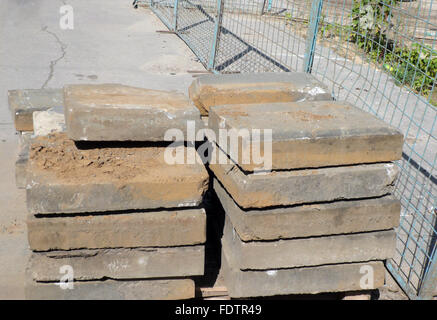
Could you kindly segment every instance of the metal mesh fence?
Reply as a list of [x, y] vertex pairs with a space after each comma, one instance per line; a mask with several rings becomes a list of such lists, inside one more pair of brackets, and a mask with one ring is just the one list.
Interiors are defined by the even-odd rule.
[[[331, 23], [322, 22], [317, 36], [318, 44], [315, 49], [312, 73], [321, 80], [330, 85], [336, 98], [349, 101], [400, 129], [405, 135], [403, 159], [397, 163], [400, 169], [400, 176], [396, 185], [395, 194], [401, 200], [402, 208], [400, 225], [397, 231], [397, 246], [395, 258], [388, 261], [387, 266], [410, 297], [429, 297], [436, 286], [435, 278], [436, 266], [430, 267], [435, 258], [437, 219], [436, 161], [437, 157], [437, 107], [432, 99], [436, 80], [437, 56], [435, 49], [436, 35], [425, 37], [426, 31], [437, 30], [432, 2], [424, 2], [418, 6], [416, 2], [402, 3], [392, 0], [383, 1], [354, 1], [342, 15], [346, 19]], [[330, 11], [338, 12], [338, 8], [347, 2], [340, 3], [333, 0], [328, 0], [323, 3], [327, 16], [333, 16]], [[415, 9], [428, 7], [427, 15], [422, 14]], [[424, 280], [434, 284], [425, 286]]]
[[[164, 1], [152, 1], [152, 8], [167, 26], [172, 29], [185, 41], [208, 69], [217, 73], [308, 71], [331, 87], [333, 96], [338, 100], [346, 100], [384, 120], [404, 132], [405, 140], [402, 160], [397, 162], [400, 172], [395, 193], [402, 203], [401, 221], [397, 233], [396, 256], [387, 262], [387, 267], [410, 298], [429, 298], [437, 284], [437, 259], [436, 255], [437, 223], [437, 179], [436, 172], [437, 150], [437, 91], [436, 87], [437, 59], [436, 43], [437, 31], [437, 7], [432, 0], [401, 1], [397, 0], [222, 0], [197, 1], [168, 0]], [[175, 29], [175, 3], [177, 3], [177, 28]]]

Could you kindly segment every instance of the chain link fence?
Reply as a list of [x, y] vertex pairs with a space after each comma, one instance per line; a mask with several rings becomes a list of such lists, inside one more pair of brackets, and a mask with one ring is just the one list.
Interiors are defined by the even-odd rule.
[[217, 73], [237, 73], [307, 71], [330, 86], [335, 99], [348, 101], [384, 120], [404, 133], [405, 141], [402, 160], [397, 162], [401, 172], [397, 183], [395, 192], [402, 204], [401, 220], [397, 232], [396, 257], [387, 262], [387, 267], [409, 297], [427, 299], [431, 298], [437, 286], [437, 258], [436, 254], [437, 224], [437, 178], [436, 171], [437, 149], [437, 91], [436, 87], [437, 57], [436, 45], [437, 31], [437, 7], [432, 0], [403, 1], [399, 0], [210, 0], [206, 1], [170, 0], [162, 1], [152, 0], [150, 6], [160, 19], [186, 43], [208, 70]]

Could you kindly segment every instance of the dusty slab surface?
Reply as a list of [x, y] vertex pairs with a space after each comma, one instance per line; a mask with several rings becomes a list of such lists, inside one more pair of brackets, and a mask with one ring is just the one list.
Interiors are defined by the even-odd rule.
[[364, 232], [378, 230], [387, 230], [398, 226], [400, 218], [400, 201], [393, 196], [371, 199], [352, 201], [339, 201], [331, 203], [305, 205], [259, 210], [243, 210], [239, 207], [216, 179], [214, 179], [214, 188], [226, 213], [242, 241], [265, 240], [271, 240], [304, 237]]
[[23, 90], [8, 90], [8, 97], [9, 107], [13, 117], [15, 125], [16, 131], [33, 131], [33, 112], [46, 110], [53, 107], [63, 107], [63, 93], [62, 89], [27, 89]]
[[139, 212], [122, 214], [61, 217], [39, 218], [29, 214], [27, 222], [29, 246], [31, 250], [38, 251], [79, 249], [86, 248], [92, 249], [97, 248], [122, 248], [145, 247], [161, 247], [191, 245], [204, 244], [206, 237], [206, 217], [204, 209], [184, 209], [186, 210], [147, 212]]
[[69, 265], [74, 269], [74, 280], [98, 280], [107, 278], [116, 279], [136, 279], [182, 277], [200, 275], [204, 275], [204, 245], [168, 248], [133, 248], [85, 250], [57, 251], [52, 251], [44, 253], [32, 253], [28, 266], [28, 273], [34, 281], [59, 281], [63, 274], [60, 273], [60, 268], [65, 265]]
[[333, 201], [338, 200], [377, 197], [392, 193], [394, 189], [394, 183], [398, 173], [397, 167], [392, 163], [362, 165], [301, 170], [267, 172], [263, 174], [246, 174], [235, 164], [231, 162], [227, 164], [210, 164], [211, 169], [217, 178], [239, 206], [245, 208], [262, 208], [272, 206], [286, 206], [298, 204]]
[[110, 147], [94, 149], [79, 149], [74, 142], [66, 138], [65, 134], [58, 133], [44, 137], [37, 137], [32, 141], [28, 171], [27, 204], [29, 212], [35, 214], [93, 212], [120, 210], [161, 208], [194, 207], [200, 204], [208, 183], [208, 173], [202, 164], [167, 164], [164, 158], [165, 147], [148, 148], [138, 147]]
[[104, 84], [102, 85], [69, 85], [64, 88], [65, 104], [65, 114], [68, 136], [74, 140], [105, 141], [164, 141], [165, 132], [169, 129], [177, 129], [187, 132], [187, 121], [194, 121], [199, 129], [203, 124], [198, 110], [184, 94], [168, 91], [151, 90], [126, 86], [118, 84]]
[[56, 283], [37, 283], [29, 281], [26, 285], [25, 292], [26, 299], [51, 300], [169, 300], [190, 299], [194, 297], [195, 289], [193, 280], [189, 279], [167, 279], [163, 280], [145, 280], [117, 281], [113, 280], [82, 282], [74, 282], [74, 289], [63, 289]]
[[[375, 289], [384, 286], [385, 269], [382, 262], [371, 262], [361, 263], [339, 264], [312, 267], [259, 271], [241, 271], [234, 267], [228, 257], [223, 251], [222, 258], [222, 264], [224, 279], [230, 297], [235, 298], [281, 295], [292, 294], [313, 294], [327, 292], [335, 292], [363, 290], [362, 285], [363, 281], [367, 287], [364, 289]], [[370, 269], [373, 274], [373, 281], [367, 281]]]
[[393, 258], [395, 253], [396, 235], [394, 230], [360, 233], [345, 235], [327, 236], [299, 239], [293, 239], [270, 241], [260, 241], [242, 242], [229, 220], [229, 217], [226, 217], [224, 233], [222, 240], [222, 248], [234, 263], [233, 266], [241, 270], [263, 270], [312, 266], [343, 263], [372, 261], [373, 260], [382, 260]]
[[268, 102], [310, 101], [317, 100], [332, 100], [332, 97], [327, 86], [317, 80], [312, 76], [306, 73], [259, 73], [257, 74], [237, 74], [203, 75], [198, 77], [193, 82], [189, 88], [189, 95], [193, 102], [199, 109], [202, 115], [207, 115], [211, 106], [230, 104], [259, 103]]
[[[369, 113], [363, 111], [346, 102], [328, 101], [307, 101], [303, 102], [274, 103], [215, 106], [210, 109], [209, 116], [209, 128], [214, 130], [217, 137], [226, 129], [228, 133], [233, 131], [242, 135], [246, 132], [253, 145], [241, 143], [238, 154], [231, 154], [231, 139], [218, 139], [218, 144], [244, 171], [252, 171], [259, 166], [253, 157], [251, 148], [260, 148], [261, 153], [266, 149], [264, 141], [271, 143], [272, 170], [284, 169], [315, 168], [329, 166], [369, 163], [387, 162], [401, 159], [403, 142], [403, 137], [402, 133]], [[271, 139], [254, 135], [252, 130], [261, 130], [261, 134], [271, 129]]]

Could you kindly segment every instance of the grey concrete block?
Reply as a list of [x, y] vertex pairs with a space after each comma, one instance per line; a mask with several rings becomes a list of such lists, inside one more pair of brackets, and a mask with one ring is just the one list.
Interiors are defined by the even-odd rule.
[[337, 200], [378, 197], [392, 193], [394, 189], [394, 183], [399, 171], [394, 163], [373, 164], [300, 170], [267, 172], [263, 174], [246, 174], [233, 162], [227, 164], [211, 163], [210, 167], [217, 178], [240, 207], [247, 208], [262, 208], [272, 206], [286, 206], [305, 203], [326, 202]]
[[30, 142], [32, 134], [31, 132], [20, 132], [19, 137], [19, 151], [15, 165], [15, 175], [16, 187], [20, 189], [26, 188], [27, 184], [27, 168], [29, 157]]
[[198, 129], [203, 127], [199, 111], [186, 96], [180, 93], [144, 89], [114, 84], [104, 84], [100, 85], [69, 85], [64, 88], [65, 104], [65, 114], [68, 136], [74, 140], [105, 141], [164, 141], [165, 134], [168, 129], [180, 129], [184, 134], [182, 141], [187, 138], [187, 121], [193, 121]]
[[122, 281], [109, 280], [101, 281], [73, 282], [73, 289], [63, 289], [56, 283], [37, 283], [29, 281], [26, 285], [25, 290], [25, 299], [36, 300], [178, 300], [194, 298], [195, 288], [193, 280], [189, 279], [161, 279], [159, 280], [144, 280]]
[[37, 217], [29, 215], [27, 221], [29, 247], [35, 251], [81, 249], [151, 247], [165, 247], [203, 244], [206, 239], [206, 217], [204, 209], [186, 209], [173, 211], [139, 212], [105, 215], [68, 216], [58, 217]]
[[229, 220], [227, 216], [222, 241], [222, 248], [234, 263], [234, 267], [243, 270], [263, 270], [298, 267], [316, 266], [319, 265], [369, 261], [376, 260], [385, 260], [394, 257], [396, 241], [396, 234], [394, 230], [330, 236], [270, 241], [260, 241], [242, 242]]
[[69, 265], [73, 268], [75, 280], [98, 280], [107, 278], [116, 279], [137, 279], [183, 277], [202, 275], [204, 274], [204, 245], [198, 245], [196, 246], [188, 246], [161, 248], [154, 247], [142, 248], [101, 249], [93, 250], [85, 249], [81, 250], [59, 251], [53, 251], [41, 253], [32, 253], [27, 267], [28, 273], [34, 281], [44, 282], [53, 281], [59, 281], [64, 274], [60, 272], [60, 268], [65, 265]]
[[242, 104], [261, 103], [280, 102], [299, 101], [332, 100], [328, 87], [311, 75], [307, 73], [290, 72], [288, 73], [219, 74], [221, 75], [208, 74], [199, 76], [195, 79], [189, 88], [189, 95], [193, 102], [199, 109], [202, 115], [207, 115], [211, 106], [231, 104]]
[[[40, 137], [32, 140], [30, 159], [28, 168], [27, 205], [29, 212], [33, 214], [58, 214], [88, 212], [96, 212], [137, 209], [174, 208], [183, 207], [197, 207], [202, 201], [203, 195], [207, 188], [209, 178], [206, 170], [202, 164], [168, 164], [165, 158], [166, 147], [134, 148], [114, 148], [78, 149], [74, 142], [68, 139], [62, 134], [58, 134], [47, 137]], [[182, 147], [184, 152], [189, 152], [189, 148]]]
[[328, 292], [338, 292], [376, 289], [384, 285], [385, 268], [383, 263], [379, 261], [360, 263], [337, 264], [312, 267], [258, 271], [242, 271], [235, 267], [223, 251], [222, 254], [222, 267], [224, 280], [230, 297], [237, 298], [298, 294], [314, 294]]
[[229, 217], [238, 234], [243, 241], [262, 240], [272, 240], [303, 237], [354, 233], [381, 230], [387, 230], [398, 226], [400, 218], [400, 201], [393, 196], [388, 196], [380, 198], [349, 201], [338, 201], [330, 203], [312, 204], [287, 207], [280, 207], [272, 209], [244, 210], [239, 207], [216, 179], [214, 179], [214, 189], [226, 213]]
[[[342, 165], [385, 162], [393, 161], [401, 159], [403, 142], [403, 137], [402, 133], [369, 113], [355, 107], [347, 102], [327, 101], [306, 101], [304, 102], [273, 103], [215, 106], [210, 109], [209, 116], [209, 128], [215, 131], [218, 145], [245, 171], [253, 171], [260, 166], [253, 156], [253, 150], [259, 148], [262, 155], [266, 150], [265, 142], [271, 143], [271, 170], [313, 168]], [[250, 144], [241, 144], [236, 154], [231, 153], [232, 142], [230, 138], [218, 139], [223, 133], [248, 134]], [[266, 130], [270, 130], [273, 137], [266, 139], [263, 135]], [[261, 130], [261, 139], [257, 134], [253, 134], [253, 130]]]
[[21, 131], [33, 131], [33, 112], [46, 110], [53, 107], [62, 108], [64, 103], [63, 100], [63, 89], [26, 89], [24, 90], [12, 90], [8, 91], [8, 98], [9, 106], [15, 125], [16, 130]]

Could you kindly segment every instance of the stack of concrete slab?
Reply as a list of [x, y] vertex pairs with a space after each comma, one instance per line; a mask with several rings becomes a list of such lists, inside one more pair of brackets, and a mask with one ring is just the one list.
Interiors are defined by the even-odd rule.
[[[399, 224], [400, 204], [392, 195], [398, 171], [393, 161], [401, 158], [403, 138], [401, 133], [373, 116], [345, 102], [323, 101], [295, 102], [214, 106], [209, 108], [209, 128], [215, 131], [219, 153], [210, 167], [215, 174], [214, 187], [226, 213], [222, 244], [222, 265], [224, 277], [230, 297], [246, 297], [364, 290], [378, 288], [384, 284], [384, 260], [393, 257], [395, 249], [395, 227]], [[231, 139], [219, 137], [221, 133], [260, 130], [261, 135], [251, 135], [250, 144], [243, 144], [231, 150]], [[270, 168], [263, 167], [253, 155], [254, 150], [261, 153]]]
[[[186, 299], [194, 297], [194, 281], [190, 278], [204, 273], [204, 244], [206, 240], [206, 215], [201, 203], [208, 184], [208, 174], [202, 164], [170, 164], [166, 159], [167, 147], [163, 142], [166, 128], [179, 128], [189, 121], [200, 121], [200, 114], [187, 98], [178, 93], [148, 90], [117, 85], [73, 85], [64, 87], [64, 102], [66, 131], [38, 134], [31, 138], [27, 178], [28, 238], [32, 253], [28, 267], [29, 281], [26, 292], [28, 298], [52, 299]], [[187, 154], [193, 146], [186, 146], [182, 140], [180, 147]]]

